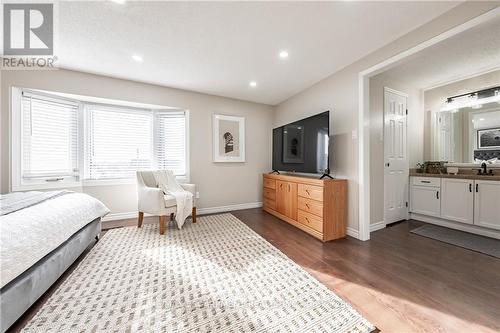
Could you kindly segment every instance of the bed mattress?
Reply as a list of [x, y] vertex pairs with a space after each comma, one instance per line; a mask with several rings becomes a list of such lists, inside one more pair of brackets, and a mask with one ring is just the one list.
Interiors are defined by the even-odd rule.
[[[1, 288], [31, 267], [48, 254], [57, 248], [90, 222], [105, 215], [109, 212], [108, 208], [98, 200], [88, 195], [82, 193], [68, 192], [2, 216], [0, 216], [0, 261], [1, 273], [0, 280]], [[2, 195], [3, 202], [8, 195]]]

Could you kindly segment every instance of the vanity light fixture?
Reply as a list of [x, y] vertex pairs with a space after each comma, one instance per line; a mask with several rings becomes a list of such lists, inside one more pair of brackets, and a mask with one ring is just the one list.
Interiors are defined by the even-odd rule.
[[469, 107], [475, 109], [479, 109], [485, 104], [489, 103], [496, 102], [500, 103], [500, 86], [490, 88], [474, 92], [448, 97], [446, 101], [440, 111], [456, 112], [455, 110], [462, 108]]

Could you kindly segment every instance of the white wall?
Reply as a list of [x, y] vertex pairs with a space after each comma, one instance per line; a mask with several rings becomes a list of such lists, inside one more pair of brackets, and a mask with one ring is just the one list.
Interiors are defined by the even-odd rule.
[[[495, 2], [466, 2], [456, 7], [443, 15], [384, 47], [326, 78], [307, 89], [279, 104], [276, 108], [274, 125], [278, 126], [325, 110], [332, 110], [331, 130], [333, 137], [333, 149], [331, 164], [335, 172], [336, 177], [348, 179], [348, 225], [351, 229], [358, 230], [358, 140], [351, 137], [351, 132], [358, 129], [358, 76], [360, 72], [397, 54], [494, 8], [499, 6]], [[342, 45], [339, 45], [339, 52], [342, 52]]]
[[384, 144], [383, 140], [384, 122], [384, 87], [391, 88], [404, 93], [408, 94], [407, 105], [408, 112], [407, 129], [407, 144], [410, 168], [415, 166], [416, 163], [423, 160], [423, 141], [424, 124], [423, 91], [413, 86], [401, 82], [383, 73], [370, 78], [370, 171], [371, 175], [370, 184], [370, 194], [371, 198], [370, 205], [370, 222], [373, 224], [384, 220]]
[[[10, 157], [9, 100], [11, 86], [128, 101], [190, 109], [190, 170], [191, 182], [196, 183], [200, 194], [198, 208], [203, 208], [261, 202], [261, 173], [269, 171], [271, 164], [271, 141], [273, 110], [270, 106], [175, 89], [67, 70], [53, 71], [1, 71], [1, 193], [9, 192]], [[213, 113], [244, 116], [246, 123], [246, 163], [212, 163], [212, 117]], [[103, 201], [110, 209], [112, 213], [126, 213], [136, 211], [137, 205], [135, 185], [117, 185], [115, 186], [96, 186], [86, 187], [81, 190]]]

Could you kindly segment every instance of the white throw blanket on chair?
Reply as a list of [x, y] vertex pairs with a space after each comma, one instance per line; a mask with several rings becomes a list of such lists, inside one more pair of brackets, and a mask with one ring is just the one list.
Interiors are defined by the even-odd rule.
[[184, 223], [186, 218], [191, 214], [193, 206], [193, 194], [185, 190], [180, 186], [175, 177], [172, 171], [168, 170], [160, 170], [153, 173], [154, 177], [159, 188], [162, 189], [164, 193], [174, 196], [176, 200], [177, 211], [176, 216], [176, 221], [179, 229], [181, 229]]

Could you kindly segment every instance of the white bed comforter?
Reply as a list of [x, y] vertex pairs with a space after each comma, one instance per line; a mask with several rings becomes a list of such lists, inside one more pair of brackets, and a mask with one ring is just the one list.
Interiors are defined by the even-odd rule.
[[1, 273], [0, 280], [1, 288], [11, 281], [67, 240], [74, 234], [90, 222], [109, 213], [109, 209], [97, 199], [82, 193], [68, 192], [0, 217], [0, 267]]

